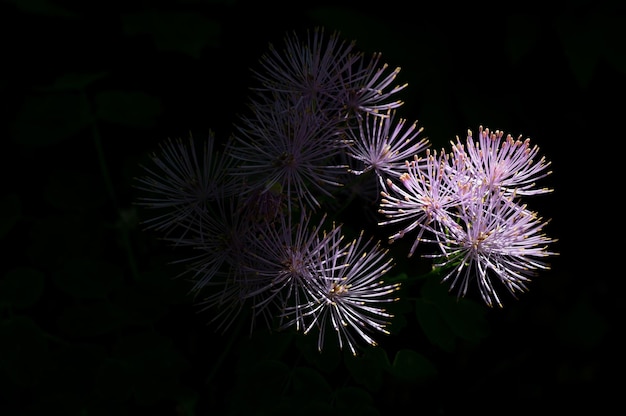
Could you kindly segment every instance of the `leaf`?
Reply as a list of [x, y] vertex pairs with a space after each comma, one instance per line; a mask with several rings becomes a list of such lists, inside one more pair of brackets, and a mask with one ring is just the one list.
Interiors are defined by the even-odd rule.
[[317, 371], [308, 367], [298, 366], [291, 372], [291, 380], [293, 393], [294, 397], [298, 400], [306, 401], [315, 400], [321, 397], [329, 398], [332, 392], [331, 387], [322, 375]]
[[129, 35], [139, 35], [146, 34], [151, 36], [159, 50], [179, 52], [199, 59], [205, 47], [214, 47], [219, 46], [221, 30], [219, 22], [205, 17], [197, 13], [149, 10], [142, 12], [122, 15], [123, 31]]
[[56, 4], [50, 0], [10, 0], [10, 2], [14, 3], [20, 11], [28, 13], [39, 14], [51, 17], [70, 18], [78, 18], [79, 16], [77, 13]]
[[397, 352], [394, 358], [392, 369], [393, 374], [402, 380], [424, 382], [436, 376], [438, 372], [436, 368], [428, 359], [418, 352], [411, 349], [402, 349]]
[[385, 350], [378, 347], [368, 347], [362, 356], [355, 357], [346, 352], [345, 365], [356, 382], [366, 387], [371, 391], [377, 391], [381, 388], [383, 381], [383, 376], [385, 372], [390, 370], [390, 364]]
[[162, 104], [159, 98], [149, 94], [139, 91], [111, 90], [106, 90], [95, 94], [96, 117], [104, 121], [133, 127], [144, 128], [152, 127], [157, 123], [157, 118], [162, 112]]
[[374, 416], [378, 416], [379, 414], [374, 405], [374, 401], [371, 395], [367, 391], [357, 387], [351, 386], [343, 386], [333, 391], [333, 395], [335, 399], [336, 409], [340, 414], [345, 415]]
[[21, 145], [31, 147], [43, 147], [53, 145], [68, 139], [85, 129], [94, 121], [89, 104], [84, 94], [72, 92], [61, 92], [57, 93], [48, 93], [26, 96], [20, 104], [18, 113], [10, 128], [11, 139]]
[[450, 352], [454, 350], [456, 337], [441, 315], [439, 310], [435, 304], [422, 298], [415, 300], [415, 308], [416, 316], [422, 330], [431, 343], [440, 347], [445, 351]]
[[95, 82], [105, 78], [109, 75], [107, 71], [102, 71], [98, 72], [85, 72], [87, 73], [73, 72], [64, 74], [55, 79], [53, 83], [45, 86], [37, 87], [35, 91], [44, 92], [81, 91]]
[[505, 27], [507, 28], [506, 39], [506, 51], [511, 62], [515, 64], [519, 62], [532, 51], [539, 39], [540, 32], [539, 19], [535, 16], [514, 13], [508, 17]]
[[0, 201], [0, 238], [5, 237], [18, 222], [22, 218], [21, 209], [21, 202], [20, 197], [16, 194], [12, 193], [3, 195]]
[[36, 304], [43, 294], [44, 284], [44, 274], [38, 270], [30, 267], [15, 267], [7, 272], [2, 280], [0, 280], [0, 305], [8, 306], [12, 306], [19, 309], [27, 308]]
[[576, 80], [581, 88], [586, 88], [593, 77], [594, 72], [598, 64], [603, 43], [601, 28], [596, 25], [596, 21], [588, 16], [583, 17], [565, 16], [560, 16], [556, 22], [557, 32], [562, 43], [565, 54], [569, 62], [569, 66]]

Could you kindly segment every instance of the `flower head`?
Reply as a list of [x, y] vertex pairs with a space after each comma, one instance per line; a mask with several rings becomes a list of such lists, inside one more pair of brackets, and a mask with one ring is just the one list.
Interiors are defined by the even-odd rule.
[[520, 205], [504, 192], [476, 192], [477, 197], [465, 200], [456, 212], [457, 222], [436, 233], [436, 239], [441, 250], [441, 254], [430, 256], [438, 259], [438, 266], [448, 271], [443, 280], [451, 282], [451, 289], [457, 288], [459, 296], [465, 296], [471, 283], [475, 283], [482, 298], [488, 306], [503, 306], [493, 281], [499, 282], [513, 295], [527, 290], [527, 284], [538, 270], [550, 269], [544, 258], [557, 254], [549, 249], [549, 245], [555, 241], [544, 234], [543, 230], [548, 221], [544, 220], [524, 205]]
[[[330, 238], [338, 243], [325, 244], [325, 250], [320, 251], [317, 262], [318, 270], [312, 277], [310, 290], [314, 294], [308, 304], [301, 306], [299, 313], [309, 321], [303, 333], [318, 330], [318, 348], [321, 352], [328, 331], [333, 331], [337, 336], [340, 348], [347, 347], [356, 356], [358, 344], [363, 341], [371, 345], [378, 345], [373, 337], [375, 333], [389, 333], [386, 328], [393, 316], [386, 311], [384, 304], [398, 300], [394, 293], [401, 288], [399, 284], [386, 284], [382, 278], [392, 266], [393, 259], [387, 255], [388, 251], [370, 239], [365, 241], [362, 231], [357, 238], [344, 245], [339, 244], [342, 234], [334, 232], [342, 227], [336, 226], [330, 234], [325, 235], [325, 239]], [[287, 308], [286, 315], [292, 313], [294, 308]]]
[[146, 227], [163, 233], [166, 238], [173, 240], [184, 237], [191, 227], [201, 227], [201, 221], [208, 206], [216, 201], [233, 195], [238, 188], [238, 183], [229, 173], [234, 163], [227, 152], [217, 152], [214, 133], [210, 132], [208, 138], [202, 142], [201, 153], [197, 151], [197, 142], [191, 135], [186, 143], [181, 140], [168, 140], [160, 145], [160, 152], [151, 154], [152, 166], [141, 165], [146, 174], [138, 178], [135, 187], [144, 193], [137, 200], [139, 205], [154, 211], [156, 215], [145, 220]]
[[509, 194], [526, 195], [534, 195], [552, 192], [550, 188], [536, 188], [536, 181], [552, 173], [546, 169], [552, 164], [543, 157], [538, 160], [539, 146], [530, 146], [530, 139], [522, 140], [521, 136], [515, 140], [509, 133], [505, 136], [503, 132], [498, 130], [492, 132], [487, 128], [479, 126], [478, 136], [475, 140], [470, 130], [464, 147], [459, 138], [453, 145], [453, 150], [458, 158], [466, 162], [467, 173], [476, 180], [488, 184], [489, 188], [496, 190], [500, 189]]
[[395, 111], [391, 111], [377, 116], [367, 113], [358, 127], [358, 136], [352, 129], [348, 133], [351, 140], [351, 145], [346, 151], [349, 156], [363, 165], [362, 170], [352, 169], [351, 172], [358, 175], [370, 170], [374, 170], [378, 176], [386, 178], [399, 176], [398, 171], [403, 169], [407, 160], [411, 160], [428, 147], [429, 143], [427, 138], [417, 138], [424, 128], [417, 128], [417, 122], [407, 125], [405, 119], [397, 118]]

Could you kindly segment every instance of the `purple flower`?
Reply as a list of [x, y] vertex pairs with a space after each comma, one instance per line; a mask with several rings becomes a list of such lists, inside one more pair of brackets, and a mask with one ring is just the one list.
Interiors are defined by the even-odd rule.
[[552, 189], [535, 187], [536, 181], [552, 173], [546, 169], [552, 164], [543, 157], [538, 158], [539, 149], [536, 145], [531, 147], [529, 138], [522, 140], [521, 136], [517, 139], [513, 139], [511, 135], [504, 136], [503, 132], [498, 130], [492, 132], [487, 128], [480, 126], [477, 139], [473, 138], [472, 132], [468, 130], [468, 134], [464, 147], [458, 137], [453, 147], [456, 157], [463, 160], [466, 164], [465, 169], [476, 181], [487, 183], [490, 189], [497, 190], [501, 189], [508, 194], [531, 195], [550, 193]]
[[403, 105], [403, 101], [392, 99], [397, 93], [407, 87], [407, 83], [391, 86], [400, 72], [399, 66], [388, 72], [389, 65], [381, 62], [381, 53], [376, 53], [367, 61], [363, 54], [359, 54], [356, 63], [348, 68], [344, 76], [344, 87], [338, 90], [339, 94], [337, 97], [344, 115], [348, 118], [354, 116], [360, 121], [364, 113], [376, 116], [387, 113]]
[[257, 91], [268, 91], [275, 95], [290, 96], [295, 98], [295, 106], [299, 108], [335, 109], [338, 95], [344, 88], [343, 76], [359, 57], [353, 52], [354, 42], [349, 43], [341, 39], [337, 31], [327, 36], [323, 28], [316, 28], [313, 32], [307, 31], [306, 40], [300, 39], [296, 33], [286, 36], [284, 50], [278, 50], [271, 44], [268, 53], [263, 55], [260, 60], [261, 70], [252, 70], [256, 78], [262, 85]]
[[243, 118], [234, 137], [236, 145], [232, 147], [231, 156], [239, 162], [234, 174], [245, 178], [248, 190], [265, 192], [271, 189], [285, 196], [289, 211], [294, 201], [302, 207], [317, 209], [320, 205], [318, 198], [323, 195], [331, 196], [331, 189], [341, 186], [339, 176], [347, 167], [336, 164], [337, 155], [345, 145], [345, 141], [340, 139], [336, 126], [327, 120], [323, 114], [307, 112], [303, 113], [288, 108], [283, 101], [277, 100], [272, 103], [259, 102], [253, 108], [253, 116]]
[[154, 211], [154, 216], [145, 219], [146, 228], [162, 232], [166, 238], [175, 241], [184, 237], [191, 227], [202, 227], [201, 220], [209, 205], [218, 200], [234, 194], [239, 185], [229, 173], [233, 163], [226, 152], [217, 152], [214, 133], [210, 132], [208, 138], [202, 142], [200, 154], [197, 150], [197, 143], [191, 136], [186, 144], [181, 140], [168, 140], [160, 145], [160, 152], [151, 154], [152, 166], [141, 165], [146, 174], [138, 178], [135, 187], [143, 193], [137, 200], [137, 204]]
[[549, 250], [549, 245], [555, 241], [544, 234], [543, 229], [548, 222], [544, 220], [524, 205], [520, 205], [504, 192], [485, 191], [481, 190], [476, 192], [477, 197], [465, 200], [457, 212], [457, 223], [448, 223], [446, 227], [436, 233], [436, 239], [442, 253], [430, 256], [438, 260], [437, 265], [447, 272], [443, 280], [451, 282], [451, 289], [457, 288], [459, 296], [465, 296], [471, 283], [476, 285], [481, 297], [488, 306], [503, 306], [493, 281], [498, 282], [514, 295], [526, 291], [528, 283], [538, 270], [550, 269], [544, 258], [558, 254]]
[[427, 149], [425, 158], [420, 158], [416, 155], [412, 161], [405, 164], [405, 172], [400, 175], [399, 180], [400, 184], [396, 184], [391, 179], [387, 179], [382, 195], [379, 212], [385, 216], [387, 220], [379, 222], [379, 225], [404, 224], [402, 228], [390, 236], [389, 240], [392, 242], [416, 230], [415, 240], [408, 254], [409, 258], [413, 255], [419, 243], [424, 240], [425, 233], [430, 235], [449, 223], [454, 222], [453, 213], [464, 199], [472, 197], [467, 183], [459, 178], [455, 171], [451, 169], [451, 160], [448, 154], [443, 151], [439, 153]]
[[322, 252], [335, 249], [339, 242], [340, 229], [334, 229], [327, 233], [322, 234], [326, 218], [325, 214], [315, 226], [311, 226], [311, 217], [303, 210], [297, 222], [292, 220], [291, 215], [281, 216], [279, 220], [259, 228], [248, 252], [244, 268], [245, 277], [238, 283], [246, 288], [246, 297], [251, 299], [255, 317], [270, 310], [280, 317], [287, 308], [295, 315], [288, 326], [294, 326], [299, 330], [303, 327], [304, 319], [302, 312], [303, 305], [308, 305], [316, 294], [311, 291], [311, 282], [320, 271], [319, 257]]
[[359, 175], [370, 170], [374, 170], [378, 176], [383, 178], [400, 176], [399, 171], [403, 169], [407, 160], [409, 161], [428, 147], [429, 143], [427, 138], [418, 139], [418, 135], [422, 132], [423, 128], [417, 128], [417, 122], [407, 125], [405, 119], [396, 118], [396, 112], [391, 110], [384, 114], [374, 115], [367, 113], [358, 126], [358, 134], [352, 130], [347, 133], [352, 145], [346, 149], [347, 154], [362, 165], [362, 169], [351, 169], [352, 173]]
[[324, 235], [320, 241], [324, 242], [316, 260], [316, 272], [310, 275], [308, 303], [285, 308], [285, 316], [296, 315], [287, 325], [295, 321], [299, 323], [303, 319], [308, 321], [304, 330], [305, 334], [318, 330], [318, 348], [321, 352], [329, 330], [336, 334], [341, 349], [347, 347], [356, 356], [358, 343], [363, 341], [371, 345], [377, 345], [373, 334], [380, 333], [390, 334], [386, 328], [393, 316], [385, 311], [384, 304], [398, 300], [394, 293], [400, 288], [400, 284], [386, 284], [382, 278], [392, 266], [393, 259], [387, 256], [388, 250], [381, 248], [379, 243], [373, 243], [371, 239], [364, 240], [362, 231], [357, 238], [346, 244], [341, 243], [343, 237], [340, 226], [334, 226], [331, 232]]

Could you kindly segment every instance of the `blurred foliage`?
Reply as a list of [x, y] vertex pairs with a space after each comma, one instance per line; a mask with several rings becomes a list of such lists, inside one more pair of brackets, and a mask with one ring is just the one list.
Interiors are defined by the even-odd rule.
[[[80, 2], [68, 0], [12, 0], [1, 5], [5, 70], [0, 87], [4, 100], [3, 194], [0, 198], [0, 237], [3, 250], [0, 283], [0, 409], [1, 415], [278, 415], [283, 414], [382, 415], [409, 409], [418, 414], [462, 414], [491, 407], [492, 400], [504, 398], [514, 406], [503, 414], [515, 414], [540, 403], [544, 409], [577, 409], [582, 403], [609, 408], [622, 360], [617, 341], [623, 327], [623, 279], [606, 269], [611, 253], [597, 254], [603, 236], [590, 234], [587, 227], [600, 227], [609, 207], [582, 196], [577, 184], [606, 167], [591, 156], [598, 125], [606, 129], [602, 137], [618, 132], [604, 127], [607, 121], [623, 119], [619, 106], [602, 107], [611, 97], [619, 102], [626, 72], [626, 16], [607, 2], [581, 2], [541, 15], [493, 11], [475, 15], [415, 13], [381, 6], [367, 8], [348, 2], [275, 7], [258, 2], [182, 0], [171, 2]], [[357, 357], [339, 351], [331, 341], [323, 353], [317, 352], [317, 337], [230, 328], [224, 335], [207, 324], [210, 317], [195, 308], [169, 248], [142, 231], [131, 185], [139, 164], [164, 138], [206, 134], [211, 128], [226, 138], [235, 115], [243, 110], [251, 79], [249, 71], [270, 42], [278, 43], [286, 32], [317, 26], [339, 30], [366, 52], [380, 51], [391, 66], [401, 66], [400, 81], [410, 83], [404, 94], [406, 118], [417, 118], [436, 147], [481, 124], [531, 135], [554, 163], [556, 195], [542, 208], [553, 220], [551, 232], [560, 239], [561, 258], [518, 299], [508, 299], [503, 310], [490, 310], [471, 299], [458, 299], [432, 277], [404, 289], [402, 300], [393, 306], [392, 333]], [[399, 259], [398, 282], [424, 266], [417, 260]]]

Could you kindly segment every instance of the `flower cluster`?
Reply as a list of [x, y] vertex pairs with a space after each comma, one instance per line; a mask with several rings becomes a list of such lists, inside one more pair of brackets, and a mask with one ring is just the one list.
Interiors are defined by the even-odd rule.
[[301, 38], [295, 33], [286, 35], [283, 50], [271, 45], [253, 74], [257, 85], [251, 91], [247, 113], [238, 119], [231, 136], [219, 143], [212, 132], [206, 140], [168, 141], [161, 146], [135, 185], [142, 193], [137, 202], [149, 211], [144, 224], [175, 246], [189, 248], [190, 255], [180, 259], [198, 304], [212, 313], [212, 321], [225, 331], [241, 314], [248, 314], [251, 331], [259, 322], [271, 329], [293, 329], [305, 333], [316, 332], [320, 351], [331, 333], [341, 346], [356, 354], [360, 341], [376, 346], [376, 334], [386, 333], [393, 317], [385, 305], [398, 299], [400, 284], [386, 279], [395, 262], [384, 244], [329, 217], [338, 204], [345, 204], [345, 196], [367, 190], [385, 219], [378, 225], [401, 224], [402, 228], [390, 236], [390, 242], [415, 231], [412, 255], [421, 241], [434, 242], [441, 251], [428, 255], [446, 273], [444, 278], [464, 296], [470, 283], [475, 281], [485, 303], [502, 305], [491, 280], [497, 278], [511, 293], [524, 290], [532, 272], [549, 266], [540, 259], [555, 254], [546, 248], [553, 241], [541, 233], [545, 221], [517, 201], [520, 197], [551, 191], [534, 187], [537, 180], [549, 174], [545, 158], [535, 161], [539, 150], [525, 141], [480, 128], [477, 141], [470, 134], [463, 144], [458, 138], [449, 152], [431, 152], [429, 140], [420, 136], [422, 128], [397, 116], [403, 102], [396, 97], [407, 85], [395, 83], [400, 68], [391, 70], [378, 53], [368, 57], [334, 32], [330, 34], [318, 27]]

